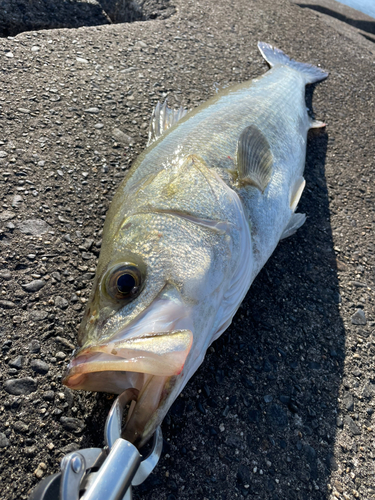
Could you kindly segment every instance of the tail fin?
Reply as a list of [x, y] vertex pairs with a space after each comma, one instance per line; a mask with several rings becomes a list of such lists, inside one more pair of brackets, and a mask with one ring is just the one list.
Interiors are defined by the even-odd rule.
[[304, 63], [300, 63], [290, 58], [282, 51], [264, 42], [258, 42], [258, 47], [261, 53], [270, 66], [281, 65], [288, 66], [303, 74], [305, 78], [306, 84], [314, 83], [322, 80], [328, 77], [328, 73], [318, 67]]

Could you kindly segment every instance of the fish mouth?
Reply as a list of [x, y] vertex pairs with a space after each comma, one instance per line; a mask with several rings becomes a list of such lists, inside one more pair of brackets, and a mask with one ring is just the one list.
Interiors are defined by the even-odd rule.
[[110, 341], [103, 344], [84, 346], [76, 353], [69, 365], [63, 380], [63, 384], [72, 389], [105, 392], [120, 394], [127, 389], [135, 389], [134, 394], [138, 395], [136, 401], [131, 404], [123, 434], [124, 439], [141, 446], [151, 437], [155, 429], [161, 422], [169, 408], [168, 401], [178, 380], [182, 375], [186, 359], [190, 351], [193, 341], [193, 334], [191, 330], [176, 330], [165, 332], [160, 332], [128, 339]]

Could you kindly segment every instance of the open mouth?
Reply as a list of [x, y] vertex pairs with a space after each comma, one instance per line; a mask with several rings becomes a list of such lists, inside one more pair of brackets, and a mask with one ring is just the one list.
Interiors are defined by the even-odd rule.
[[138, 395], [137, 400], [131, 404], [123, 437], [129, 441], [141, 445], [146, 442], [162, 419], [165, 413], [162, 409], [178, 378], [182, 371], [193, 342], [193, 333], [189, 330], [176, 330], [169, 332], [161, 332], [151, 335], [109, 342], [104, 344], [85, 346], [78, 351], [70, 363], [63, 382], [68, 388], [119, 394], [132, 387]]

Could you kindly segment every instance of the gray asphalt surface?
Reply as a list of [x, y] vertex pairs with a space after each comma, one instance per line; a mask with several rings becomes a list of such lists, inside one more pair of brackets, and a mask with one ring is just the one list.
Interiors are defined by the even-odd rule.
[[62, 455], [76, 447], [102, 446], [104, 421], [112, 400], [109, 395], [74, 393], [62, 387], [61, 377], [75, 343], [76, 332], [90, 288], [99, 251], [103, 220], [113, 193], [131, 162], [145, 146], [149, 116], [156, 102], [168, 96], [169, 105], [194, 107], [215, 93], [215, 87], [258, 77], [268, 69], [256, 47], [257, 40], [272, 43], [297, 60], [318, 64], [330, 72], [329, 79], [307, 93], [307, 104], [327, 126], [325, 131], [311, 133], [307, 152], [306, 187], [298, 210], [307, 214], [307, 223], [291, 238], [281, 242], [251, 288], [232, 325], [209, 351], [204, 363], [177, 400], [163, 424], [165, 450], [156, 471], [135, 493], [135, 499], [317, 499], [375, 499], [374, 478], [374, 291], [374, 54], [322, 21], [318, 14], [283, 0], [240, 1], [176, 0], [177, 13], [167, 20], [23, 33], [12, 39], [0, 39], [1, 80], [0, 105], [0, 335], [2, 350], [0, 373], [0, 479], [2, 500], [25, 499], [40, 478], [57, 471]]

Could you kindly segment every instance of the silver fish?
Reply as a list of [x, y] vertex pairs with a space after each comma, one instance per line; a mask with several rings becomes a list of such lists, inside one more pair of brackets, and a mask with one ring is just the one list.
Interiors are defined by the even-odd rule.
[[305, 215], [295, 213], [305, 182], [303, 177], [308, 129], [325, 125], [310, 119], [305, 106], [305, 85], [325, 79], [328, 74], [317, 67], [292, 60], [281, 51], [265, 43], [257, 45], [272, 69], [260, 78], [228, 88], [189, 113], [182, 109], [174, 111], [159, 103], [152, 116], [148, 147], [138, 158], [117, 190], [106, 218], [101, 252], [92, 293], [79, 333], [79, 349], [69, 364], [64, 383], [69, 388], [117, 393], [131, 387], [138, 396], [129, 411], [124, 437], [140, 446], [147, 441], [187, 382], [202, 362], [208, 346], [227, 329], [252, 282], [281, 239], [294, 233], [305, 222]]

